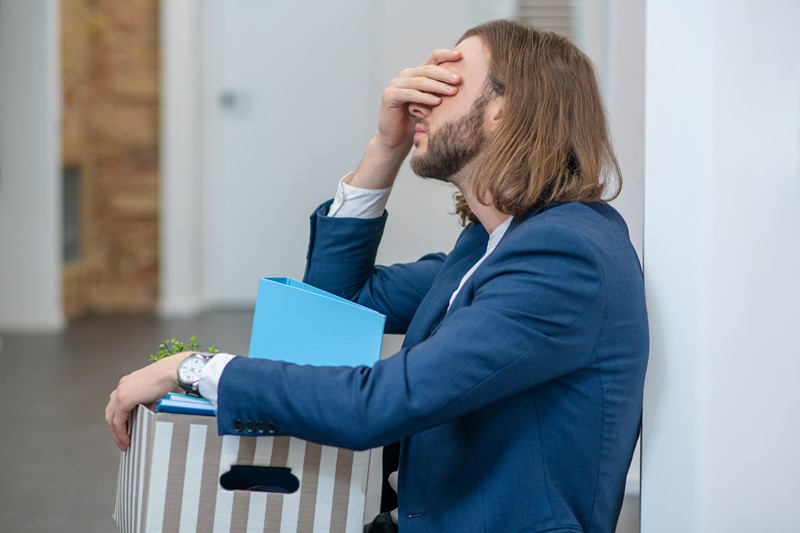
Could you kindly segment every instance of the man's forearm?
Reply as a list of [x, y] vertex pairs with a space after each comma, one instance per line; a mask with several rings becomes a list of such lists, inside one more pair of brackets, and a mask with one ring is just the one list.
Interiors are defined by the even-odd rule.
[[349, 185], [367, 189], [383, 189], [392, 187], [402, 164], [411, 147], [410, 139], [407, 145], [392, 149], [381, 145], [377, 138], [373, 138], [369, 143], [365, 154], [355, 172], [344, 181]]

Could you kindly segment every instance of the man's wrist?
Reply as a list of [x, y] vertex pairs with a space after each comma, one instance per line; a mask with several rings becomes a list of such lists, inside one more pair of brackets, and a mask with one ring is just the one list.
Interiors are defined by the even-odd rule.
[[398, 172], [410, 149], [411, 145], [394, 148], [388, 147], [382, 144], [376, 135], [370, 141], [366, 151], [356, 171], [344, 181], [349, 185], [366, 189], [384, 189], [392, 187]]
[[199, 387], [200, 376], [203, 369], [213, 358], [215, 354], [208, 352], [190, 351], [179, 363], [176, 369], [177, 385], [186, 394], [194, 396], [200, 396]]
[[400, 145], [390, 145], [383, 141], [379, 133], [376, 133], [370, 140], [367, 147], [367, 151], [387, 162], [393, 162], [399, 164], [403, 161], [408, 154], [413, 144], [412, 138], [410, 137]]

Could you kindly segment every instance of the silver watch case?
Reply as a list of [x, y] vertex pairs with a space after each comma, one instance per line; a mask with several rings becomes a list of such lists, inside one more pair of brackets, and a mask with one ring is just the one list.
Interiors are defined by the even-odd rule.
[[183, 360], [178, 367], [177, 372], [177, 384], [189, 395], [200, 397], [198, 388], [201, 371], [207, 363], [215, 355], [208, 352], [197, 352], [190, 355]]

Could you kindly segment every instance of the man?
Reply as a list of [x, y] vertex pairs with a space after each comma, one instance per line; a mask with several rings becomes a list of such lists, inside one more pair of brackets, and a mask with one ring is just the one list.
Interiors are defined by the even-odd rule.
[[[401, 442], [390, 462], [398, 461], [399, 531], [429, 532], [613, 532], [621, 506], [626, 473], [637, 437], [648, 348], [647, 322], [641, 271], [622, 219], [602, 198], [617, 172], [593, 68], [587, 58], [565, 39], [506, 21], [496, 21], [468, 30], [454, 50], [436, 50], [422, 66], [404, 70], [384, 91], [378, 129], [356, 171], [343, 179], [334, 201], [322, 205], [313, 215], [305, 281], [385, 313], [387, 332], [406, 334], [402, 350], [370, 368], [301, 367], [280, 362], [219, 355], [203, 367], [198, 392], [218, 404], [219, 433], [240, 434], [243, 420], [264, 421], [275, 435], [291, 435], [323, 444], [361, 449]], [[461, 191], [456, 211], [468, 222], [450, 254], [430, 254], [411, 264], [375, 267], [374, 260], [387, 215], [383, 208], [396, 175], [412, 144], [417, 147], [410, 164], [419, 175], [451, 182]], [[115, 441], [122, 450], [130, 444], [124, 423], [135, 404], [153, 401], [176, 386], [176, 368], [189, 354], [180, 354], [124, 377], [112, 395], [105, 414]]]

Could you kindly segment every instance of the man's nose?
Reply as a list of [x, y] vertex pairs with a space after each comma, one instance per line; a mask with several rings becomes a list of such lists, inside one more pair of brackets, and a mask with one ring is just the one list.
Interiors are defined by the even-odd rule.
[[408, 109], [409, 113], [413, 116], [418, 119], [422, 119], [427, 118], [430, 114], [430, 108], [416, 103], [410, 103]]

